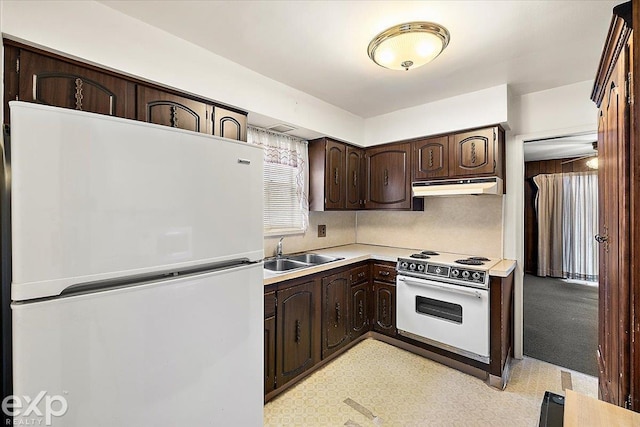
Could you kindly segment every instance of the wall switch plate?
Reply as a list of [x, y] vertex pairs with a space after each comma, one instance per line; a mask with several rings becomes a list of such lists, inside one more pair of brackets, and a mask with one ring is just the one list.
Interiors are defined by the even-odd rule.
[[326, 237], [326, 225], [318, 225], [318, 237]]

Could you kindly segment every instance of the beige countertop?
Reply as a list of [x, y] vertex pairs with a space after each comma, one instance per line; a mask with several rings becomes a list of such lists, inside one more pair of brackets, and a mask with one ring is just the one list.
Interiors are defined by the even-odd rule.
[[[309, 251], [310, 252], [345, 258], [341, 260], [288, 272], [276, 273], [264, 269], [264, 285], [267, 285], [304, 276], [363, 261], [374, 260], [396, 262], [398, 257], [408, 257], [410, 254], [421, 251], [419, 249], [389, 247], [373, 245], [353, 244]], [[506, 277], [514, 270], [516, 263], [511, 260], [502, 260], [489, 270], [490, 276]]]

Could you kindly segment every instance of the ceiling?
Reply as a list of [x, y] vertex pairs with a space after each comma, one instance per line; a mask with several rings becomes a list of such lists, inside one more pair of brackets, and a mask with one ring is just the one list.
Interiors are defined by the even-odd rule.
[[524, 144], [524, 158], [525, 162], [532, 161], [568, 158], [572, 158], [597, 155], [597, 151], [593, 147], [593, 143], [597, 141], [597, 134], [581, 134], [579, 135], [570, 135], [554, 137], [541, 140], [527, 141]]
[[[506, 83], [517, 94], [534, 92], [594, 78], [614, 6], [621, 1], [329, 1], [128, 1], [103, 0], [106, 5], [193, 43], [270, 78], [307, 93], [361, 117], [366, 118]], [[391, 26], [408, 21], [433, 21], [446, 27], [452, 36], [449, 46], [433, 63], [411, 71], [392, 71], [377, 66], [367, 56], [367, 44], [379, 32]]]

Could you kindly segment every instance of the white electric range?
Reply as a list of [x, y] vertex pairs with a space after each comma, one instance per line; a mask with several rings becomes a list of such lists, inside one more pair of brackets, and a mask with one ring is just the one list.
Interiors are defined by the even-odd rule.
[[489, 318], [490, 312], [489, 289], [489, 269], [501, 261], [499, 259], [426, 250], [407, 257], [398, 258], [396, 269], [397, 301], [396, 310], [398, 331], [401, 335], [489, 364]]

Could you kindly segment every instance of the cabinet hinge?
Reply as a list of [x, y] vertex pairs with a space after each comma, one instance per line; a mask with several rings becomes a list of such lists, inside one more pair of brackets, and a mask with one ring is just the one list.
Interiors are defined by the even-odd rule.
[[627, 409], [632, 410], [632, 399], [630, 394], [629, 393], [626, 397], [624, 404], [624, 407]]
[[20, 58], [16, 58], [16, 73], [19, 73], [20, 69]]
[[633, 97], [631, 85], [632, 79], [632, 72], [627, 72], [627, 77], [625, 81], [625, 93], [627, 102], [630, 106], [633, 102]]
[[493, 130], [493, 142], [495, 142], [497, 137], [495, 127]]

